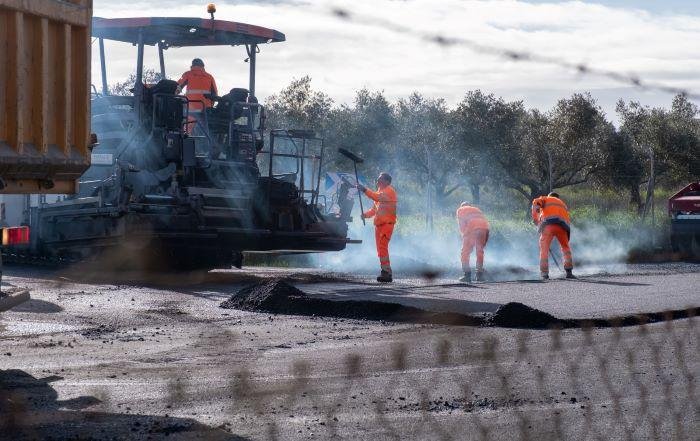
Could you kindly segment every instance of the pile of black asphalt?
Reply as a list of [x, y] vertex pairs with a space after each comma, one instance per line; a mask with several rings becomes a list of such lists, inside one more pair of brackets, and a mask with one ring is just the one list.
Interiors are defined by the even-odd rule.
[[510, 302], [502, 305], [493, 313], [487, 313], [470, 315], [458, 313], [430, 311], [398, 303], [364, 300], [349, 300], [337, 301], [308, 296], [304, 292], [282, 279], [272, 279], [247, 285], [221, 304], [221, 308], [277, 314], [347, 318], [349, 319], [464, 326], [482, 326], [508, 328], [537, 329], [630, 326], [647, 323], [684, 318], [697, 315], [699, 309], [642, 314], [611, 318], [591, 319], [563, 319], [517, 302]]
[[515, 328], [523, 328], [542, 329], [556, 327], [570, 327], [575, 326], [575, 320], [564, 320], [557, 318], [550, 314], [528, 306], [518, 302], [511, 302], [500, 306], [494, 314], [486, 317], [484, 324], [488, 326]]
[[246, 286], [220, 305], [222, 308], [279, 314], [334, 317], [365, 320], [458, 325], [483, 325], [483, 318], [454, 313], [434, 312], [396, 303], [373, 301], [335, 301], [310, 297], [302, 291], [281, 279], [275, 279]]
[[220, 304], [221, 308], [278, 314], [335, 317], [365, 320], [380, 320], [398, 322], [471, 326], [486, 326], [540, 328], [562, 325], [560, 320], [546, 313], [519, 303], [509, 303], [500, 307], [494, 314], [469, 315], [456, 313], [430, 311], [397, 303], [363, 300], [337, 301], [308, 296], [302, 291], [281, 278], [251, 284], [241, 289], [229, 299]]

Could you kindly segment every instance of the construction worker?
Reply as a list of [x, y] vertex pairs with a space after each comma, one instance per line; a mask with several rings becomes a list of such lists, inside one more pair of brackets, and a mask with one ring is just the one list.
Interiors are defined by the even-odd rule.
[[186, 87], [185, 94], [189, 101], [188, 109], [190, 116], [187, 126], [187, 132], [192, 133], [194, 127], [201, 118], [201, 114], [207, 108], [211, 108], [213, 104], [211, 97], [218, 95], [216, 83], [212, 75], [205, 71], [203, 61], [196, 57], [192, 62], [190, 70], [184, 73], [178, 81], [178, 86], [177, 93], [179, 93]]
[[485, 216], [479, 208], [470, 205], [466, 202], [462, 202], [456, 212], [456, 216], [459, 228], [462, 237], [461, 260], [462, 268], [464, 275], [458, 281], [465, 283], [471, 283], [470, 255], [473, 249], [476, 248], [476, 281], [483, 281], [483, 271], [484, 249], [488, 241], [489, 233], [489, 224]]
[[377, 179], [376, 183], [378, 190], [375, 192], [358, 183], [355, 187], [375, 202], [372, 208], [360, 215], [365, 219], [374, 217], [375, 235], [376, 247], [381, 269], [381, 273], [377, 278], [378, 282], [388, 283], [393, 281], [392, 272], [389, 255], [389, 244], [397, 217], [397, 195], [395, 189], [391, 186], [392, 178], [388, 173], [382, 172]]
[[572, 273], [573, 266], [572, 253], [569, 245], [570, 233], [570, 218], [567, 206], [560, 198], [557, 193], [553, 192], [546, 196], [542, 196], [533, 200], [532, 205], [532, 217], [535, 224], [538, 225], [538, 230], [540, 234], [539, 243], [540, 266], [541, 278], [544, 280], [549, 279], [549, 270], [548, 265], [550, 246], [553, 239], [557, 239], [561, 247], [564, 263], [564, 268], [566, 272], [566, 278], [576, 278]]

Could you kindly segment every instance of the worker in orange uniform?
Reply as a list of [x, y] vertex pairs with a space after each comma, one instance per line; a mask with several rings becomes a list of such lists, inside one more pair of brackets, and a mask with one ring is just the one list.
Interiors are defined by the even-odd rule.
[[210, 108], [214, 105], [211, 97], [218, 95], [218, 90], [213, 76], [205, 71], [203, 61], [196, 57], [192, 62], [190, 70], [184, 73], [178, 81], [178, 85], [177, 93], [179, 93], [186, 87], [185, 96], [189, 99], [188, 109], [190, 116], [187, 127], [187, 132], [191, 134], [197, 121], [202, 120], [201, 115], [206, 108]]
[[548, 265], [550, 246], [553, 239], [557, 239], [561, 247], [564, 263], [564, 268], [566, 272], [566, 278], [576, 278], [572, 273], [573, 266], [572, 253], [569, 243], [570, 235], [570, 218], [568, 209], [557, 193], [553, 192], [546, 196], [542, 196], [533, 200], [532, 205], [532, 217], [534, 222], [538, 227], [540, 234], [539, 245], [541, 278], [545, 280], [549, 278], [549, 270]]
[[476, 250], [476, 281], [483, 281], [483, 271], [484, 249], [488, 241], [489, 235], [489, 224], [487, 219], [479, 208], [470, 205], [466, 202], [462, 202], [456, 212], [456, 216], [459, 228], [462, 238], [461, 261], [464, 276], [459, 279], [460, 282], [467, 283], [471, 282], [470, 255], [474, 247]]
[[358, 183], [356, 187], [368, 197], [375, 202], [372, 208], [362, 214], [362, 218], [374, 218], [376, 248], [380, 263], [381, 272], [377, 279], [378, 282], [388, 283], [393, 281], [392, 272], [389, 255], [389, 244], [397, 218], [397, 194], [395, 190], [391, 185], [392, 179], [388, 173], [382, 171], [376, 181], [378, 189], [376, 192], [369, 189]]

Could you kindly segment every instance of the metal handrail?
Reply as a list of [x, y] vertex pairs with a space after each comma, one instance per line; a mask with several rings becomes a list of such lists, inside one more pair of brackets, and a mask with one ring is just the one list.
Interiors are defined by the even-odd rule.
[[[322, 138], [316, 137], [302, 137], [301, 152], [300, 147], [294, 139], [293, 134], [288, 130], [284, 129], [270, 130], [270, 150], [263, 150], [257, 153], [267, 154], [269, 158], [268, 171], [268, 175], [270, 178], [274, 177], [273, 162], [275, 157], [297, 158], [297, 169], [295, 174], [299, 175], [300, 183], [298, 191], [302, 194], [311, 194], [310, 205], [317, 205], [320, 192], [320, 183], [323, 155], [325, 146]], [[308, 190], [305, 189], [304, 174], [304, 160], [319, 161], [318, 168], [313, 167], [311, 178], [316, 180], [315, 186]], [[276, 137], [282, 137], [290, 140], [294, 148], [295, 154], [287, 153], [275, 153], [274, 146]], [[306, 144], [308, 140], [316, 140], [321, 142], [320, 154], [306, 154]], [[271, 180], [268, 184], [268, 200], [271, 188]], [[315, 177], [316, 168], [318, 173]]]
[[229, 148], [232, 141], [233, 129], [237, 124], [235, 124], [234, 113], [236, 106], [241, 106], [242, 110], [247, 110], [248, 115], [247, 118], [247, 128], [250, 135], [253, 149], [255, 149], [255, 133], [256, 129], [254, 125], [254, 109], [257, 109], [258, 114], [260, 114], [262, 107], [259, 103], [253, 103], [238, 101], [240, 102], [232, 102], [229, 111], [229, 129], [228, 136]]

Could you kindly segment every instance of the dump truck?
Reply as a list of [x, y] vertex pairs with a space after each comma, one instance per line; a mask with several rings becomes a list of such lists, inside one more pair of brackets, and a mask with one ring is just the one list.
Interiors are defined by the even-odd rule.
[[[79, 192], [54, 201], [43, 198], [27, 212], [31, 234], [30, 243], [5, 250], [13, 259], [70, 262], [94, 260], [113, 269], [184, 270], [241, 267], [244, 253], [295, 254], [341, 250], [354, 241], [346, 237], [352, 204], [339, 203], [343, 209], [333, 213], [319, 190], [325, 150], [323, 139], [303, 128], [267, 128], [265, 109], [256, 98], [256, 60], [265, 45], [285, 42], [283, 32], [250, 24], [214, 19], [214, 5], [210, 5], [211, 18], [173, 17], [92, 18], [92, 36], [99, 47], [102, 89], [91, 94], [91, 127], [100, 142], [93, 148], [91, 167], [79, 178]], [[249, 73], [246, 84], [229, 85], [221, 96], [208, 97], [217, 104], [194, 115], [192, 98], [179, 93], [178, 83], [168, 77], [166, 54], [181, 47], [219, 48], [216, 55], [238, 63], [243, 57], [227, 51], [243, 50]], [[104, 43], [136, 47], [134, 83], [126, 95], [112, 95], [107, 82], [108, 54]], [[144, 48], [154, 46], [161, 79], [150, 85], [144, 79]], [[349, 185], [343, 185], [335, 199], [352, 201]], [[175, 79], [185, 66], [178, 66]]]
[[700, 258], [700, 181], [691, 183], [687, 185], [669, 198], [668, 203], [668, 212], [670, 219], [670, 225], [671, 243], [674, 251], [680, 252], [689, 257]]
[[[92, 0], [0, 0], [0, 220], [3, 247], [22, 246], [30, 241], [30, 229], [28, 216], [22, 219], [6, 217], [6, 206], [18, 202], [25, 204], [32, 194], [36, 195], [76, 193], [79, 178], [90, 165], [92, 140], [90, 130], [90, 76]], [[26, 290], [6, 290], [0, 296], [0, 311], [5, 310], [29, 298]], [[3, 264], [0, 259], [0, 279]]]

